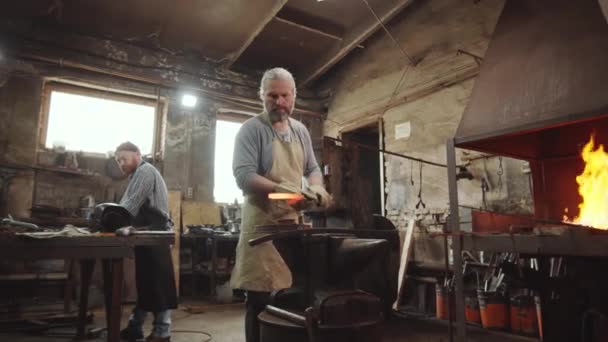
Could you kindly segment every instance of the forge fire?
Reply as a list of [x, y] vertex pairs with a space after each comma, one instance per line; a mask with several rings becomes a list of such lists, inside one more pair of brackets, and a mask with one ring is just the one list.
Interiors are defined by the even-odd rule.
[[569, 220], [567, 207], [565, 210], [564, 221], [600, 229], [608, 230], [608, 153], [604, 150], [604, 146], [600, 144], [596, 146], [595, 139], [593, 135], [580, 153], [585, 165], [583, 172], [575, 178], [578, 185], [578, 191], [583, 200], [578, 204], [579, 210], [579, 215]]

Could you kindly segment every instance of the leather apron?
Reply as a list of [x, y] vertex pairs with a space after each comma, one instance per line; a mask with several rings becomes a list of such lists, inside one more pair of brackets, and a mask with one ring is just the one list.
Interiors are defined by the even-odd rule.
[[[292, 287], [292, 275], [287, 265], [271, 241], [253, 247], [248, 244], [249, 240], [267, 235], [267, 233], [255, 233], [255, 227], [259, 225], [277, 224], [280, 219], [297, 219], [299, 213], [284, 201], [269, 201], [267, 196], [248, 194], [245, 198], [242, 215], [241, 233], [236, 252], [236, 260], [230, 282], [230, 287], [252, 291], [270, 292], [279, 289]], [[272, 168], [263, 176], [276, 183], [289, 182], [301, 188], [304, 169], [304, 159], [303, 144], [290, 124], [291, 136], [290, 142], [281, 141], [273, 128], [272, 155]], [[262, 113], [263, 120], [270, 125], [270, 121], [267, 113]]]
[[[136, 306], [144, 311], [155, 312], [177, 308], [177, 293], [175, 283], [173, 265], [169, 246], [137, 246], [134, 248], [135, 258], [137, 301]], [[151, 207], [146, 203], [140, 210], [133, 223], [134, 226], [148, 226], [148, 230], [169, 230], [171, 227], [171, 222], [168, 216], [157, 209]]]

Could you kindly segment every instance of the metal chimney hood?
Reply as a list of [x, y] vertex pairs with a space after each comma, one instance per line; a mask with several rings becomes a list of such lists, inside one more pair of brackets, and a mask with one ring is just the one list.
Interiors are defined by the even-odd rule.
[[[464, 112], [454, 140], [456, 146], [474, 150], [531, 160], [558, 154], [575, 154], [581, 143], [587, 140], [590, 132], [596, 130], [608, 132], [608, 125], [604, 119], [608, 116], [608, 24], [598, 0], [507, 0], [498, 22], [473, 89], [468, 105]], [[569, 142], [559, 145], [564, 137], [568, 137]], [[600, 138], [599, 143], [608, 143], [608, 139]]]

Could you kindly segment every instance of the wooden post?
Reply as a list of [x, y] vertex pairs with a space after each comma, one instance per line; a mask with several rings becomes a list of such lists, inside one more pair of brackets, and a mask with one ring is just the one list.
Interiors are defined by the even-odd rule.
[[180, 247], [181, 225], [181, 191], [169, 191], [169, 208], [170, 216], [174, 224], [175, 241], [171, 249], [171, 253], [172, 257], [174, 273], [177, 294], [179, 297], [180, 271]]

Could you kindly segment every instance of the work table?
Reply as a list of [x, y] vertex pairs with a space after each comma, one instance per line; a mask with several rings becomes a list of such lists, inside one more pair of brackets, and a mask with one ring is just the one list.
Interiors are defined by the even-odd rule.
[[107, 341], [118, 342], [119, 340], [123, 275], [123, 264], [124, 258], [133, 256], [135, 246], [168, 246], [174, 242], [174, 236], [170, 235], [157, 236], [153, 235], [120, 237], [112, 235], [72, 236], [61, 236], [44, 239], [38, 239], [10, 234], [0, 234], [0, 258], [5, 260], [76, 259], [80, 261], [81, 269], [81, 286], [79, 306], [79, 322], [77, 332], [77, 338], [84, 338], [88, 303], [88, 295], [96, 258], [102, 260], [107, 329], [108, 327]]

